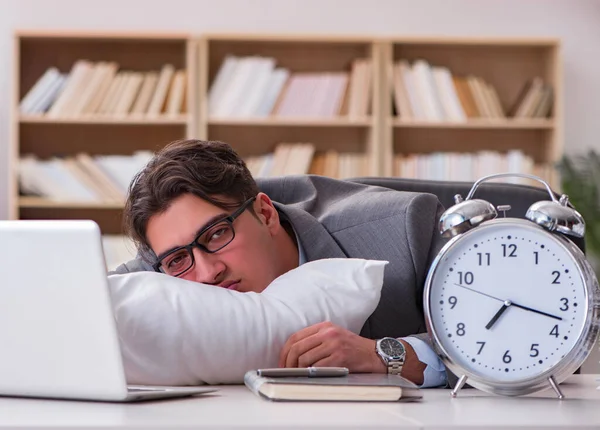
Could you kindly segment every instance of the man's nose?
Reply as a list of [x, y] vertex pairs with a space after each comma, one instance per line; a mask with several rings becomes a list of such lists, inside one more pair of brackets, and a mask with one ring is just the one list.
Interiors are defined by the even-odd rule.
[[217, 254], [210, 254], [203, 252], [198, 248], [193, 249], [195, 264], [189, 274], [191, 276], [185, 278], [187, 279], [206, 284], [218, 284], [223, 280], [225, 271], [225, 264], [222, 262]]

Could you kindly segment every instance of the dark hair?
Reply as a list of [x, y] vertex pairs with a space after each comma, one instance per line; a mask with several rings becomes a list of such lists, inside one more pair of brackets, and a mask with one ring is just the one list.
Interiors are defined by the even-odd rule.
[[167, 210], [173, 201], [184, 194], [191, 194], [219, 207], [228, 210], [238, 206], [248, 199], [259, 194], [258, 186], [241, 157], [228, 144], [217, 141], [206, 141], [191, 139], [172, 142], [156, 153], [149, 163], [135, 176], [130, 184], [123, 217], [125, 233], [134, 241], [142, 258], [151, 262], [156, 258], [149, 246], [146, 235], [147, 224], [150, 218]]

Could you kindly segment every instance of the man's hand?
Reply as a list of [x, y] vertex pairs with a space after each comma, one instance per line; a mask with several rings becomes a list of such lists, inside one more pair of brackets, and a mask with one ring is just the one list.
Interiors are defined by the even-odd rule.
[[351, 372], [382, 373], [387, 370], [375, 351], [375, 341], [361, 337], [330, 322], [323, 322], [298, 331], [290, 337], [284, 346], [280, 354], [279, 367], [333, 366], [347, 367]]
[[[353, 373], [387, 373], [386, 367], [375, 351], [376, 341], [364, 338], [329, 322], [323, 322], [303, 329], [292, 335], [285, 344], [280, 354], [279, 367], [341, 366], [346, 367]], [[412, 347], [408, 343], [403, 342], [407, 353], [402, 375], [416, 384], [422, 384], [425, 365], [418, 360]]]

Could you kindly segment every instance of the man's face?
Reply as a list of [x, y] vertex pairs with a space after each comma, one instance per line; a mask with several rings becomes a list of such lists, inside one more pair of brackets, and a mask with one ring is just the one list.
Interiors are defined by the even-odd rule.
[[[215, 285], [243, 292], [261, 292], [277, 277], [285, 271], [279, 257], [277, 236], [285, 233], [279, 222], [278, 214], [267, 195], [260, 193], [252, 205], [257, 216], [246, 210], [234, 220], [235, 238], [222, 249], [211, 255], [195, 247], [193, 250], [195, 263], [193, 267], [179, 277], [188, 280]], [[201, 230], [216, 220], [230, 215], [233, 211], [226, 211], [194, 195], [186, 194], [176, 199], [165, 212], [151, 217], [147, 227], [147, 237], [150, 246], [158, 257], [177, 247], [187, 245], [193, 241]]]

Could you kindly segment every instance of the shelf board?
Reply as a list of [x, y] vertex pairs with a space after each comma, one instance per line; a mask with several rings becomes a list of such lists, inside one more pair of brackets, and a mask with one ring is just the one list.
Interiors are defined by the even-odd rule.
[[330, 118], [294, 117], [238, 118], [209, 118], [208, 125], [246, 126], [268, 127], [279, 126], [314, 127], [367, 127], [372, 125], [372, 117], [367, 117], [352, 119], [342, 116], [338, 117]]
[[125, 203], [85, 202], [59, 201], [55, 201], [40, 197], [20, 196], [18, 203], [20, 208], [39, 209], [43, 208], [64, 209], [109, 209], [107, 210], [123, 209]]
[[167, 40], [173, 40], [186, 42], [194, 35], [190, 33], [176, 33], [156, 31], [152, 32], [136, 31], [119, 31], [119, 32], [105, 31], [53, 30], [21, 29], [15, 32], [15, 36], [21, 38], [61, 39], [66, 40], [75, 39], [90, 40], [138, 40], [138, 39], [151, 41], [156, 40], [160, 41]]
[[408, 36], [406, 37], [385, 37], [378, 39], [381, 41], [388, 41], [395, 44], [410, 45], [418, 45], [429, 46], [433, 45], [448, 46], [498, 46], [503, 47], [507, 46], [512, 47], [552, 47], [560, 44], [560, 39], [551, 37], [479, 37], [475, 38], [469, 37], [448, 37]]
[[432, 128], [463, 129], [507, 129], [514, 130], [525, 129], [529, 130], [536, 129], [552, 129], [556, 126], [552, 119], [470, 119], [465, 122], [455, 122], [441, 121], [443, 122], [391, 119], [393, 126], [397, 128]]
[[51, 118], [41, 115], [23, 115], [19, 117], [19, 122], [23, 124], [67, 124], [90, 125], [147, 125], [151, 126], [160, 125], [186, 125], [189, 119], [187, 115], [180, 115], [175, 117], [169, 116], [161, 116], [153, 118], [139, 117], [127, 117], [123, 118], [103, 117], [82, 117], [60, 118]]
[[204, 36], [208, 41], [240, 42], [244, 43], [251, 42], [280, 43], [315, 42], [316, 43], [372, 43], [381, 40], [368, 34], [343, 35], [321, 34], [299, 33], [271, 34], [273, 33], [236, 33], [216, 32], [214, 33], [205, 33]]

